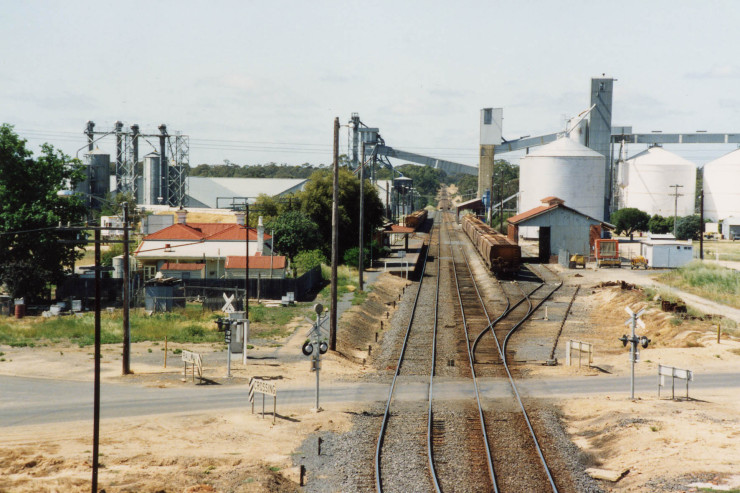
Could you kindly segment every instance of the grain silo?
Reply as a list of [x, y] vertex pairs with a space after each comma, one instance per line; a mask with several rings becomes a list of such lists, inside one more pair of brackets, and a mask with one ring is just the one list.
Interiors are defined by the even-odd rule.
[[706, 164], [703, 171], [703, 184], [705, 196], [704, 209], [705, 217], [713, 221], [717, 221], [732, 217], [740, 217], [740, 149], [737, 149]]
[[522, 212], [540, 206], [543, 198], [553, 196], [562, 199], [567, 206], [587, 215], [600, 220], [604, 220], [605, 186], [605, 157], [589, 148], [570, 138], [561, 138], [546, 145], [536, 148], [520, 160], [520, 194], [519, 211]]
[[155, 151], [144, 156], [143, 171], [143, 193], [142, 204], [147, 205], [154, 205], [162, 203], [160, 199], [161, 195], [161, 178], [160, 155]]
[[[696, 168], [695, 164], [659, 146], [655, 145], [619, 164], [617, 179], [620, 197], [620, 208], [636, 208], [652, 215], [656, 214], [666, 217], [690, 215], [694, 213], [696, 178]], [[676, 190], [679, 195], [676, 208]]]
[[[81, 185], [88, 189], [84, 192], [104, 201], [107, 195], [110, 191], [110, 154], [104, 152], [99, 149], [95, 149], [87, 154], [87, 163], [85, 168], [87, 180]], [[102, 201], [92, 199], [91, 206], [95, 208], [100, 208]]]

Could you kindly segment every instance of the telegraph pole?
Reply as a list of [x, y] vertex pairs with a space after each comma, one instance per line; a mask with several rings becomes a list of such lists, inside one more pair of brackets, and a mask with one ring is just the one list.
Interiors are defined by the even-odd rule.
[[703, 246], [705, 226], [704, 223], [704, 194], [703, 187], [700, 191], [700, 259], [703, 260], [704, 258]]
[[675, 238], [677, 235], [677, 205], [678, 197], [684, 195], [678, 193], [678, 188], [683, 188], [683, 185], [676, 184], [674, 185], [668, 186], [675, 189], [674, 193], [675, 197], [674, 204], [674, 225], [673, 232]]
[[331, 294], [331, 302], [329, 347], [332, 351], [336, 351], [337, 317], [337, 278], [338, 256], [338, 187], [338, 166], [339, 134], [339, 118], [336, 117], [334, 123], [333, 158], [333, 192], [332, 215], [332, 243]]
[[123, 266], [123, 339], [122, 374], [126, 375], [131, 373], [130, 366], [130, 325], [129, 318], [130, 296], [130, 274], [129, 257], [130, 253], [129, 248], [129, 226], [128, 203], [123, 201], [122, 205], [123, 211], [123, 245], [124, 249]]
[[361, 160], [359, 164], [360, 168], [359, 172], [360, 184], [360, 192], [359, 231], [359, 259], [358, 263], [359, 279], [359, 287], [360, 291], [364, 291], [363, 274], [363, 257], [364, 251], [363, 247], [364, 239], [364, 176], [365, 154], [365, 143], [363, 140], [361, 152]]

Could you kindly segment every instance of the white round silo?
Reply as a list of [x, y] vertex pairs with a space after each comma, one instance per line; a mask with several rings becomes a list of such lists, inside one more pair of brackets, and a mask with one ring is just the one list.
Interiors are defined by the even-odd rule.
[[703, 171], [703, 184], [705, 196], [704, 207], [705, 217], [714, 221], [722, 220], [727, 218], [740, 216], [740, 148], [706, 164]]
[[563, 200], [565, 205], [582, 213], [600, 220], [604, 220], [605, 176], [605, 157], [570, 138], [560, 138], [552, 143], [536, 148], [520, 160], [520, 190], [519, 213], [540, 206], [543, 198], [554, 196]]
[[[695, 208], [696, 168], [695, 164], [658, 146], [653, 146], [619, 164], [618, 181], [621, 196], [620, 208], [636, 208], [652, 215], [656, 214], [666, 217], [673, 217], [676, 213], [679, 217], [693, 214]], [[678, 192], [679, 196], [676, 210], [675, 185], [680, 185]]]
[[159, 198], [161, 195], [160, 191], [161, 187], [161, 176], [160, 157], [158, 153], [153, 152], [148, 154], [144, 157], [143, 170], [143, 199], [142, 203], [146, 205], [153, 205], [160, 204]]

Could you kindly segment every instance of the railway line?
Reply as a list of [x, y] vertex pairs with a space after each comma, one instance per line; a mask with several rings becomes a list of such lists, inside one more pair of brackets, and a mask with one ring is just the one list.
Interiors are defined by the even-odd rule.
[[[559, 491], [515, 385], [513, 374], [507, 363], [506, 350], [508, 339], [560, 285], [554, 283], [556, 275], [537, 281], [530, 280], [497, 282], [498, 292], [495, 300], [484, 300], [465, 251], [466, 240], [444, 219], [433, 228], [427, 252], [437, 253], [424, 259], [422, 275], [399, 354], [375, 449], [374, 480], [375, 491]], [[448, 369], [456, 361], [456, 374], [468, 379], [475, 392], [475, 402], [446, 402], [434, 398], [434, 379], [440, 368]], [[423, 374], [428, 375], [428, 401], [422, 404], [397, 403], [392, 399], [396, 383], [402, 379], [417, 379]], [[496, 401], [482, 397], [478, 389], [478, 378], [482, 375], [509, 379], [513, 398]], [[445, 289], [444, 277], [455, 300], [455, 326], [440, 323], [440, 291]], [[456, 359], [439, 358], [438, 336], [445, 335], [449, 342], [449, 332], [454, 333]], [[441, 352], [449, 355], [449, 347]]]

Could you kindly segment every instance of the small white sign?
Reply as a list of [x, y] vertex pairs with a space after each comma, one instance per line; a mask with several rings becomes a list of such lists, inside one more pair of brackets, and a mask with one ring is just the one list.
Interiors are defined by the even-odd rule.
[[222, 295], [224, 299], [225, 303], [223, 307], [222, 308], [222, 312], [227, 313], [231, 313], [235, 312], [235, 309], [232, 304], [235, 298], [235, 295], [227, 296], [225, 292]]

